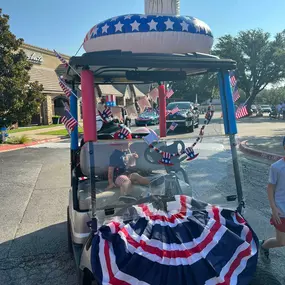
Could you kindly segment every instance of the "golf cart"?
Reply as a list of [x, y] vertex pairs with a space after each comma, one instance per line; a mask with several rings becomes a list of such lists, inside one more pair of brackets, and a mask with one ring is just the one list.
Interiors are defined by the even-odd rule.
[[[79, 279], [79, 284], [179, 284], [199, 284], [282, 285], [268, 272], [258, 268], [258, 238], [241, 214], [245, 206], [239, 169], [235, 137], [237, 131], [231, 89], [229, 79], [229, 70], [235, 69], [236, 64], [233, 60], [220, 59], [214, 56], [196, 53], [190, 54], [159, 54], [123, 52], [119, 51], [91, 52], [70, 59], [67, 75], [74, 85], [81, 84], [82, 88], [84, 139], [85, 143], [80, 150], [80, 164], [81, 176], [76, 172], [73, 153], [78, 143], [77, 138], [72, 135], [71, 150], [71, 166], [72, 178], [67, 211], [69, 248], [74, 258]], [[231, 155], [236, 193], [215, 193], [215, 183], [202, 186], [210, 189], [197, 199], [193, 189], [195, 185], [194, 180], [206, 180], [192, 166], [196, 161], [199, 168], [199, 155], [193, 151], [202, 139], [189, 134], [182, 140], [166, 136], [166, 103], [164, 82], [184, 80], [189, 76], [213, 71], [218, 74], [225, 132], [229, 136], [231, 152], [224, 152]], [[96, 126], [96, 103], [94, 93], [94, 84], [110, 84], [116, 84], [134, 84], [159, 83], [160, 117], [160, 137], [153, 136], [150, 140], [140, 138], [98, 141]], [[128, 173], [137, 173], [150, 181], [147, 185], [134, 184], [129, 195], [121, 194], [120, 187], [108, 189], [108, 170], [111, 155], [117, 150], [126, 152], [130, 156], [135, 153], [139, 159], [126, 161]], [[202, 130], [206, 131], [213, 115], [207, 112]], [[209, 165], [217, 159], [213, 156], [208, 156]], [[199, 152], [202, 160], [205, 149], [201, 148]], [[218, 198], [219, 206], [213, 204]], [[197, 169], [202, 173], [204, 169]]]

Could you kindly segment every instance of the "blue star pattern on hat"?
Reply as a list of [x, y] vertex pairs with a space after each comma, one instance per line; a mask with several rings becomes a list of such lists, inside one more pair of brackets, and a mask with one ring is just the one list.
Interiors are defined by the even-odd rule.
[[162, 153], [162, 159], [158, 162], [161, 164], [167, 165], [168, 166], [172, 166], [173, 164], [171, 161], [171, 157], [173, 156], [169, 153], [165, 152]]
[[185, 152], [187, 156], [188, 156], [187, 161], [190, 161], [196, 158], [199, 154], [195, 154], [193, 148], [189, 147], [185, 149]]
[[147, 15], [134, 14], [132, 15], [126, 15], [112, 18], [102, 22], [94, 26], [87, 34], [84, 40], [84, 42], [88, 40], [106, 36], [124, 33], [139, 33], [160, 32], [164, 32], [168, 31], [197, 34], [205, 35], [213, 38], [211, 30], [207, 24], [193, 17], [188, 16], [184, 17], [180, 16]]
[[122, 139], [126, 139], [129, 134], [131, 133], [130, 129], [126, 128], [128, 127], [123, 127], [120, 131], [118, 135], [119, 138]]

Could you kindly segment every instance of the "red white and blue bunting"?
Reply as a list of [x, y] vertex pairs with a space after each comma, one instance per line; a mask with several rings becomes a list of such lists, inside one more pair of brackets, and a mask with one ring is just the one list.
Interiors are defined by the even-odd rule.
[[249, 284], [256, 269], [258, 254], [258, 240], [255, 234], [241, 215], [235, 211], [213, 206], [183, 195], [178, 195], [166, 202], [166, 211], [156, 208], [155, 203], [150, 202], [130, 207], [121, 215], [125, 218], [118, 217], [100, 228], [92, 240], [91, 255], [92, 272], [100, 284], [130, 284], [153, 285], [161, 284], [165, 285], [182, 284], [188, 285], [209, 284], [213, 285], [232, 284]]

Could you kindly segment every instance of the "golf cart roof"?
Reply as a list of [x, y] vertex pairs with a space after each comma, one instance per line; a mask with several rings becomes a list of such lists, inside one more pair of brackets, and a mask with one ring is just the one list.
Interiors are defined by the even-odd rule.
[[168, 81], [185, 80], [186, 76], [201, 74], [208, 72], [214, 72], [222, 70], [232, 70], [236, 68], [236, 62], [229, 59], [221, 59], [212, 55], [198, 53], [180, 54], [159, 54], [123, 52], [119, 50], [95, 52], [86, 53], [81, 56], [77, 56], [71, 57], [69, 62], [70, 66], [67, 72], [67, 80], [71, 80], [76, 84], [80, 84], [80, 77], [77, 75], [84, 69], [88, 69], [92, 71], [94, 75], [94, 84], [133, 84], [152, 83], [162, 81]]

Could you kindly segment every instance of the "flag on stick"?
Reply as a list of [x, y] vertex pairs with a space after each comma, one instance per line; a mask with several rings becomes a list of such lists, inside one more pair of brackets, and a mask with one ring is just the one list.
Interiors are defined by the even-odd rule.
[[66, 68], [69, 66], [68, 62], [59, 54], [54, 50], [53, 50], [55, 54], [55, 55], [62, 63]]
[[174, 93], [175, 92], [171, 89], [170, 89], [166, 91], [166, 98], [169, 99]]
[[235, 88], [232, 88], [233, 97], [233, 101], [236, 102], [240, 97], [240, 95], [238, 89], [237, 84], [233, 87]]
[[230, 82], [232, 87], [234, 87], [237, 83], [237, 81], [233, 72], [231, 72], [230, 75]]
[[71, 88], [67, 86], [63, 80], [59, 77], [59, 84], [63, 91], [67, 97], [70, 97], [71, 94], [75, 96], [77, 98], [78, 98], [74, 92], [73, 92]]
[[236, 111], [236, 119], [239, 119], [248, 115], [247, 106], [245, 105], [241, 105], [243, 106], [239, 106]]
[[173, 122], [169, 128], [169, 130], [174, 131], [178, 125], [176, 122]]
[[61, 120], [61, 121], [65, 126], [68, 131], [71, 132], [74, 130], [75, 126], [77, 126], [78, 123], [75, 119], [70, 113], [66, 107], [64, 111], [64, 115]]
[[177, 106], [169, 112], [173, 115], [176, 113], [180, 111], [178, 107]]

